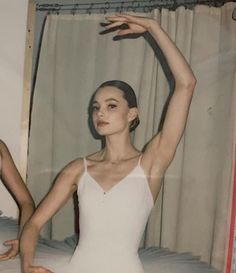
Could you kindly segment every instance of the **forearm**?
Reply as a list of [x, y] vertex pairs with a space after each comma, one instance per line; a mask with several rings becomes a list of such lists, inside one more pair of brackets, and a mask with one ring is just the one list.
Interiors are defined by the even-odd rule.
[[164, 54], [175, 79], [176, 86], [178, 89], [178, 86], [183, 87], [193, 87], [191, 86], [195, 84], [195, 78], [193, 73], [189, 65], [180, 51], [159, 24], [153, 20], [152, 20], [150, 24], [150, 26], [148, 30], [150, 34], [151, 34], [158, 44], [160, 48]]
[[25, 226], [22, 232], [20, 240], [20, 247], [21, 263], [22, 271], [25, 272], [26, 268], [27, 268], [33, 264], [34, 254], [35, 256], [35, 250], [39, 234], [39, 231], [37, 227], [29, 222], [25, 225]]
[[35, 206], [33, 201], [31, 202], [27, 202], [23, 203], [20, 207], [20, 216], [19, 227], [20, 227], [19, 231], [19, 235], [20, 235], [24, 226], [29, 219], [33, 213], [35, 209]]

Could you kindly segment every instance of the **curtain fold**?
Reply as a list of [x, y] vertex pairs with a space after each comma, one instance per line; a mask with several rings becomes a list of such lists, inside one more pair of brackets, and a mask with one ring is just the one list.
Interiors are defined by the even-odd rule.
[[[235, 112], [233, 108], [234, 79], [236, 71], [236, 24], [231, 18], [235, 3], [229, 3], [220, 8], [196, 6], [194, 10], [179, 8], [175, 11], [157, 10], [145, 15], [156, 19], [175, 42], [191, 65], [198, 82], [191, 106], [185, 133], [178, 147], [175, 157], [164, 178], [162, 189], [149, 220], [143, 242], [144, 246], [158, 245], [179, 251], [190, 251], [196, 255], [200, 255], [204, 261], [210, 262], [220, 270], [224, 267], [232, 183], [233, 133], [233, 123], [235, 119]], [[164, 66], [165, 74], [155, 55], [160, 56], [158, 49], [153, 50], [148, 38], [113, 40], [114, 33], [100, 35], [101, 28], [100, 23], [104, 20], [102, 15], [50, 15], [47, 19], [44, 31], [33, 103], [29, 148], [28, 184], [36, 202], [40, 201], [52, 185], [52, 181], [63, 166], [75, 158], [84, 156], [99, 149], [101, 145], [100, 140], [94, 140], [88, 127], [87, 109], [89, 100], [96, 87], [105, 80], [118, 79], [126, 81], [135, 89], [138, 99], [141, 123], [132, 136], [136, 147], [141, 150], [144, 145], [158, 130], [165, 103], [173, 86], [173, 82], [166, 63]], [[56, 239], [64, 238], [74, 231], [74, 212], [72, 199], [53, 219], [44, 231], [44, 235]]]

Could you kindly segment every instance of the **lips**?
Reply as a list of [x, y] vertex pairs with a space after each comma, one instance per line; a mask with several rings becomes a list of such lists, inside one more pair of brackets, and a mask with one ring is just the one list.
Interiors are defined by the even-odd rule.
[[98, 121], [97, 124], [98, 127], [104, 126], [110, 124], [108, 122], [102, 121]]

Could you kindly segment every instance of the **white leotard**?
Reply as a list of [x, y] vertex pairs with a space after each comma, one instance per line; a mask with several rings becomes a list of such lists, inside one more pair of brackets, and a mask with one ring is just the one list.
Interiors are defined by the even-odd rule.
[[153, 206], [153, 199], [146, 176], [140, 164], [140, 159], [134, 169], [107, 192], [105, 192], [102, 188], [91, 176], [87, 170], [87, 162], [84, 158], [84, 172], [79, 182], [78, 190], [78, 194], [80, 218], [79, 220], [80, 226], [80, 236], [78, 245], [72, 257], [66, 272], [69, 273], [144, 273], [143, 268], [138, 255], [138, 247], [148, 219], [151, 210]]

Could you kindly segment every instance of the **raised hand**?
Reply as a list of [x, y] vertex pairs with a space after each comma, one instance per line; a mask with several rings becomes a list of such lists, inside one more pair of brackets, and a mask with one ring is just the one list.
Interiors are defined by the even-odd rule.
[[145, 32], [150, 30], [150, 29], [153, 24], [157, 24], [153, 19], [149, 18], [136, 16], [130, 15], [123, 13], [117, 13], [113, 16], [105, 16], [106, 20], [110, 22], [109, 24], [104, 26], [106, 29], [110, 29], [121, 26], [125, 24], [129, 27], [125, 29], [119, 29], [118, 34], [117, 32], [118, 35], [137, 34], [141, 34]]
[[51, 271], [50, 270], [45, 268], [41, 266], [29, 266], [28, 268], [23, 271], [23, 273], [55, 273]]
[[16, 240], [9, 240], [4, 242], [5, 247], [6, 246], [10, 246], [10, 249], [3, 254], [0, 255], [0, 261], [2, 261], [14, 258], [18, 254], [19, 250], [19, 240], [15, 239]]

